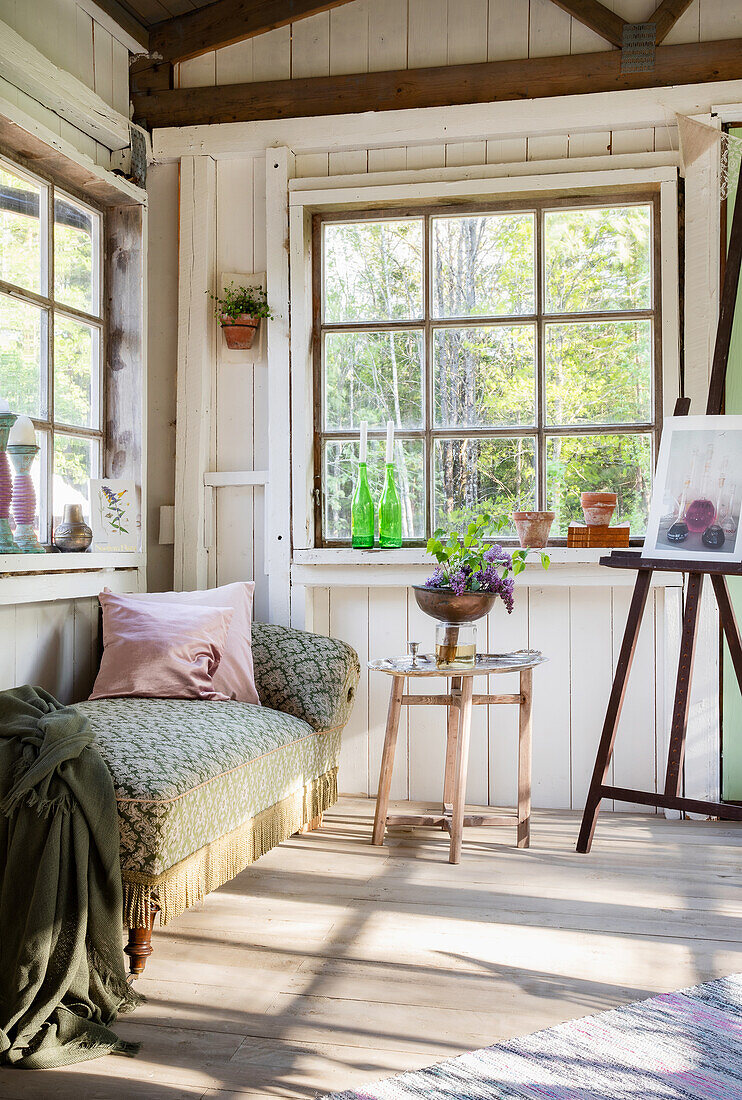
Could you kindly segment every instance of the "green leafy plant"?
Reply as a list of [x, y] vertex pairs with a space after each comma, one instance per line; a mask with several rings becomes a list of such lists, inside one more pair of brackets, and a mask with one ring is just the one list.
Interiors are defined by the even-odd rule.
[[[437, 568], [424, 584], [431, 589], [449, 588], [458, 594], [469, 592], [495, 593], [502, 598], [509, 612], [512, 612], [514, 578], [522, 572], [529, 552], [527, 548], [518, 548], [511, 553], [490, 539], [509, 525], [507, 517], [496, 519], [487, 513], [482, 513], [469, 523], [463, 537], [456, 531], [447, 533], [444, 529], [438, 529], [428, 541], [427, 550], [438, 562]], [[542, 567], [548, 569], [550, 562], [548, 555], [541, 552]]]
[[219, 294], [209, 294], [214, 302], [214, 314], [220, 322], [224, 317], [236, 319], [243, 315], [259, 318], [273, 319], [274, 315], [268, 305], [266, 291], [260, 287], [252, 286], [237, 286], [233, 281]]

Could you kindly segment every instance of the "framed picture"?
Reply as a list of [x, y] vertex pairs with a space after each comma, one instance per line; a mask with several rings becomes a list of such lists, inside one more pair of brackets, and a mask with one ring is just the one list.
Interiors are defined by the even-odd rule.
[[643, 552], [646, 558], [683, 559], [700, 562], [742, 562], [742, 532], [739, 527], [742, 496], [742, 415], [673, 417], [665, 418]]
[[93, 550], [100, 551], [134, 552], [138, 551], [139, 531], [136, 485], [133, 480], [117, 479], [90, 479], [91, 526], [93, 531]]

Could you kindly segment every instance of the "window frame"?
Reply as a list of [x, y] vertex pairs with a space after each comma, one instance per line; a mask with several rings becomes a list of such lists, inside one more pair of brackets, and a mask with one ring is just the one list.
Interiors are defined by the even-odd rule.
[[[425, 536], [404, 542], [405, 547], [423, 546], [433, 528], [433, 446], [436, 438], [533, 438], [536, 455], [536, 509], [546, 510], [548, 438], [599, 435], [649, 434], [651, 441], [651, 467], [654, 472], [663, 416], [662, 216], [660, 183], [635, 186], [530, 194], [497, 200], [452, 200], [432, 204], [370, 205], [359, 208], [322, 210], [311, 213], [311, 242], [313, 438], [313, 508], [315, 544], [318, 548], [348, 548], [351, 539], [326, 539], [324, 529], [324, 487], [322, 465], [323, 444], [327, 440], [346, 440], [357, 436], [357, 430], [326, 430], [324, 426], [324, 392], [323, 349], [325, 332], [422, 330], [424, 334], [424, 428], [398, 430], [398, 437], [424, 439], [425, 489]], [[544, 312], [543, 224], [545, 211], [561, 208], [575, 208], [644, 205], [652, 207], [652, 304], [650, 309], [554, 314]], [[651, 420], [633, 423], [546, 426], [545, 348], [544, 328], [547, 323], [610, 320], [637, 320], [648, 318], [653, 324]], [[535, 213], [535, 313], [434, 319], [432, 313], [433, 278], [430, 220], [437, 216], [460, 216], [521, 211]], [[472, 428], [435, 428], [433, 418], [432, 329], [469, 327], [488, 324], [536, 326], [535, 401], [535, 424], [523, 426]], [[323, 312], [324, 267], [323, 224], [395, 220], [404, 218], [423, 219], [423, 318], [411, 321], [325, 323]], [[383, 439], [386, 430], [369, 428], [369, 440]], [[555, 536], [550, 543], [566, 546], [566, 537]], [[641, 544], [644, 536], [632, 536], [631, 544]], [[515, 542], [514, 538], [502, 538], [502, 542]]]
[[[106, 210], [68, 185], [59, 185], [53, 176], [32, 168], [0, 148], [0, 165], [21, 179], [27, 179], [33, 186], [42, 188], [44, 217], [40, 216], [42, 286], [45, 278], [47, 294], [42, 294], [0, 278], [0, 294], [33, 306], [45, 312], [47, 320], [46, 343], [46, 371], [41, 367], [41, 384], [46, 413], [45, 417], [31, 416], [35, 429], [46, 437], [46, 464], [40, 471], [40, 490], [38, 503], [39, 535], [41, 543], [50, 543], [53, 535], [53, 508], [54, 443], [56, 435], [87, 439], [98, 442], [98, 469], [91, 469], [91, 477], [100, 476], [103, 467], [106, 443], [106, 362], [108, 335], [106, 299], [106, 267], [105, 262]], [[55, 319], [57, 315], [86, 324], [98, 331], [97, 371], [92, 380], [91, 408], [96, 414], [97, 428], [77, 426], [57, 418], [54, 401], [54, 341]], [[65, 303], [55, 298], [54, 237], [56, 196], [65, 199], [94, 215], [93, 224], [98, 226], [94, 244], [97, 266], [92, 273], [92, 286], [97, 297], [98, 313], [92, 314]], [[40, 462], [44, 453], [40, 450]]]

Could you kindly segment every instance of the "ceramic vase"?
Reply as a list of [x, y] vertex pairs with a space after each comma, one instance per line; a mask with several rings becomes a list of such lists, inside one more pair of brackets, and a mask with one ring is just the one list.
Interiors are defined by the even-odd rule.
[[6, 449], [10, 430], [16, 419], [16, 414], [8, 413], [0, 416], [0, 554], [15, 553], [21, 552], [13, 537], [9, 520], [11, 503], [13, 496], [13, 481]]
[[30, 471], [34, 460], [40, 448], [36, 445], [10, 444], [7, 449], [16, 472], [16, 476], [13, 488], [12, 511], [16, 522], [15, 541], [19, 549], [25, 553], [45, 553], [44, 547], [40, 543], [34, 527], [36, 511], [36, 495]]

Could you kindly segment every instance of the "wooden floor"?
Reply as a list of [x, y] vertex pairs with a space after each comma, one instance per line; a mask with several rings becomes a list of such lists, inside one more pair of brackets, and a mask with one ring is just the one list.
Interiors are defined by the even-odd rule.
[[592, 855], [574, 854], [579, 817], [565, 813], [536, 813], [531, 850], [513, 848], [515, 830], [467, 829], [462, 864], [448, 865], [448, 836], [433, 830], [398, 829], [383, 849], [370, 846], [373, 802], [344, 798], [316, 833], [294, 837], [155, 936], [155, 952], [139, 985], [149, 1002], [117, 1025], [121, 1036], [143, 1044], [137, 1060], [109, 1057], [60, 1071], [33, 1073], [7, 1070], [0, 1074], [2, 1100], [156, 1100], [312, 1097], [446, 1058], [470, 1049], [653, 994], [742, 970], [742, 829], [720, 823], [670, 822], [658, 817], [605, 814], [600, 820]]

